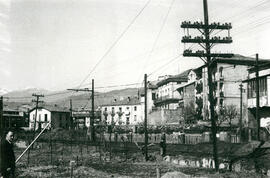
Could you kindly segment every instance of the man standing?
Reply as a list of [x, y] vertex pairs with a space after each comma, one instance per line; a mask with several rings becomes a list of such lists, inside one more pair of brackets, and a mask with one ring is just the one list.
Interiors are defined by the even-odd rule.
[[166, 137], [165, 133], [163, 133], [161, 134], [160, 147], [160, 153], [163, 158], [166, 154]]
[[13, 149], [13, 145], [14, 135], [13, 131], [8, 131], [6, 135], [6, 138], [1, 141], [1, 173], [3, 177], [4, 178], [14, 178], [15, 176], [15, 157]]

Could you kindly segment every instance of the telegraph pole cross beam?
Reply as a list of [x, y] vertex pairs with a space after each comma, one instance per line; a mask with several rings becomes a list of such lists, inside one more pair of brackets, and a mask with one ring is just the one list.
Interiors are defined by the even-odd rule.
[[[218, 23], [213, 23], [209, 24], [208, 15], [208, 9], [207, 0], [203, 0], [204, 16], [204, 22], [195, 22], [193, 23], [189, 21], [185, 21], [181, 23], [181, 28], [188, 29], [196, 29], [200, 31], [203, 36], [197, 36], [193, 38], [189, 35], [183, 37], [181, 41], [184, 43], [195, 43], [200, 45], [204, 50], [199, 50], [195, 52], [189, 49], [185, 49], [183, 55], [185, 57], [199, 57], [206, 63], [207, 69], [208, 82], [209, 90], [209, 94], [208, 98], [210, 105], [210, 112], [211, 128], [213, 139], [213, 154], [215, 165], [215, 170], [218, 171], [219, 167], [218, 159], [217, 144], [217, 140], [216, 135], [217, 133], [216, 118], [214, 106], [214, 101], [212, 81], [212, 63], [215, 57], [220, 57], [229, 58], [234, 55], [230, 53], [212, 53], [211, 48], [217, 44], [227, 44], [232, 43], [232, 39], [230, 36], [230, 29], [232, 28], [231, 23], [226, 23], [222, 24]], [[223, 38], [215, 36], [210, 38], [210, 34], [215, 30], [228, 30], [228, 37], [223, 37]]]

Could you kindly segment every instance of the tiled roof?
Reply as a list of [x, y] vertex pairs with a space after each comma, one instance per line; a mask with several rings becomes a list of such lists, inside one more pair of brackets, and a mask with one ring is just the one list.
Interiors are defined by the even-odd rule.
[[[257, 67], [259, 67], [259, 71], [263, 70], [270, 69], [270, 63], [263, 63], [265, 64], [261, 64]], [[256, 71], [256, 67], [253, 67], [249, 69], [249, 72], [252, 73]]]
[[120, 100], [112, 101], [109, 103], [101, 105], [103, 106], [114, 106], [129, 105], [138, 105], [140, 104], [140, 100], [136, 97], [129, 97], [131, 98], [127, 98]]
[[161, 86], [166, 84], [170, 82], [187, 82], [188, 80], [188, 76], [189, 72], [193, 69], [189, 69], [177, 75], [172, 76], [166, 79], [162, 80], [157, 83], [157, 86]]
[[[221, 63], [231, 64], [240, 65], [254, 66], [255, 65], [255, 61], [256, 61], [255, 57], [248, 57], [238, 54], [234, 54], [233, 57], [229, 58], [225, 58], [219, 57], [215, 58], [215, 59], [212, 64]], [[259, 59], [259, 64], [261, 65], [266, 64], [270, 64], [270, 59]], [[207, 65], [205, 64], [201, 66], [194, 70], [200, 70], [198, 69], [203, 68]]]
[[[254, 57], [248, 57], [237, 54], [233, 54], [235, 55], [231, 58], [217, 58], [216, 61], [218, 62], [233, 63], [235, 64], [254, 65], [256, 60]], [[268, 59], [259, 59], [259, 63], [261, 64], [266, 63], [270, 63], [270, 60]]]
[[[47, 109], [48, 111], [55, 112], [70, 112], [68, 108], [64, 108], [57, 105], [45, 105], [43, 106], [39, 106], [40, 109], [44, 108], [42, 109]], [[36, 107], [35, 107], [31, 109], [30, 112], [34, 110]]]

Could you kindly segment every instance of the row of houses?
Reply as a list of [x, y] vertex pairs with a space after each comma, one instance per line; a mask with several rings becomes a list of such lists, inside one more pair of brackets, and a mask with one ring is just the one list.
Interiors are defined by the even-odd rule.
[[[239, 55], [235, 55], [231, 58], [217, 58], [211, 63], [213, 83], [208, 84], [207, 76], [207, 66], [203, 65], [197, 68], [188, 70], [176, 75], [169, 75], [161, 76], [155, 81], [148, 82], [148, 86], [147, 95], [145, 95], [144, 90], [139, 90], [138, 95], [120, 99], [115, 99], [110, 102], [99, 106], [95, 114], [95, 124], [118, 125], [138, 125], [144, 121], [145, 105], [145, 96], [147, 96], [147, 104], [148, 122], [153, 125], [176, 124], [187, 127], [193, 124], [209, 123], [210, 118], [209, 115], [208, 86], [213, 85], [214, 91], [214, 104], [217, 117], [221, 115], [220, 113], [223, 107], [231, 105], [235, 107], [239, 114], [241, 105], [242, 107], [241, 113], [234, 117], [229, 123], [239, 127], [248, 128], [256, 128], [255, 113], [256, 109], [255, 58], [247, 57]], [[43, 128], [51, 121], [50, 127], [57, 128], [84, 128], [90, 126], [90, 115], [91, 111], [73, 111], [72, 114], [68, 108], [63, 108], [56, 106], [43, 106], [36, 109], [32, 108], [23, 114], [17, 111], [12, 111], [4, 110], [3, 117], [5, 126], [14, 126], [14, 123], [21, 126], [26, 126], [32, 129], [34, 128], [39, 129]], [[270, 122], [270, 95], [269, 91], [270, 83], [270, 60], [259, 59], [259, 64], [260, 108], [261, 126], [267, 130]], [[14, 121], [15, 117], [20, 118], [29, 118], [21, 122]], [[240, 86], [243, 86], [243, 92], [241, 97]], [[38, 118], [34, 127], [34, 118]]]
[[[68, 129], [73, 128], [78, 129], [82, 129], [86, 128], [90, 126], [90, 120], [91, 110], [76, 110], [72, 112], [67, 108], [62, 107], [57, 105], [42, 105], [37, 108], [28, 106], [27, 110], [22, 107], [13, 107], [11, 110], [11, 107], [4, 107], [3, 111], [3, 115], [1, 128], [23, 128], [27, 130], [32, 130], [34, 129], [39, 130], [45, 128], [48, 123], [48, 129], [53, 128], [57, 128]], [[94, 114], [95, 119], [94, 120], [96, 124], [100, 122], [101, 118], [100, 117], [100, 111], [95, 111]]]
[[[208, 95], [209, 91], [208, 86], [213, 84], [214, 92], [214, 101], [215, 111], [218, 117], [222, 109], [226, 106], [234, 106], [239, 114], [241, 105], [242, 107], [241, 115], [237, 114], [234, 119], [230, 122], [234, 125], [245, 128], [257, 128], [255, 117], [256, 103], [255, 66], [255, 58], [239, 55], [235, 55], [231, 58], [217, 58], [211, 63], [213, 83], [208, 84], [207, 66], [203, 65], [197, 68], [187, 70], [177, 75], [167, 75], [159, 77], [156, 81], [149, 82], [148, 86], [147, 101], [147, 109], [149, 124], [170, 124], [170, 123], [187, 125], [199, 123], [209, 123], [210, 120]], [[125, 124], [137, 124], [144, 121], [144, 92], [140, 92], [139, 96], [118, 101], [114, 100], [112, 103], [101, 106], [101, 119], [108, 124], [114, 124], [118, 125]], [[260, 112], [261, 122], [261, 126], [267, 128], [270, 123], [270, 93], [268, 93], [270, 85], [270, 60], [260, 59], [259, 64]], [[240, 84], [244, 87], [241, 100]]]

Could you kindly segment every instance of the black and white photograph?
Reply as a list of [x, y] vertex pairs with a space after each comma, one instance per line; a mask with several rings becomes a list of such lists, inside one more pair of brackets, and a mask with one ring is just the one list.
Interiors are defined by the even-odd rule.
[[270, 178], [270, 14], [270, 0], [264, 0], [125, 0], [0, 0], [0, 178], [236, 178]]

